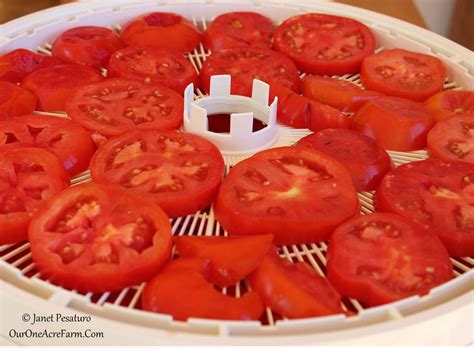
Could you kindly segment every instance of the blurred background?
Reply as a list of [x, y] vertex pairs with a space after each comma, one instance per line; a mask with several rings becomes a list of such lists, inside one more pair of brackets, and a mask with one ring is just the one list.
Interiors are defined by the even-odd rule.
[[[428, 29], [449, 38], [474, 51], [474, 0], [357, 0], [335, 0], [335, 2], [339, 2], [371, 10], [404, 20], [411, 23]], [[8, 21], [39, 10], [59, 5], [63, 3], [72, 2], [69, 0], [0, 0], [0, 23], [4, 23]]]

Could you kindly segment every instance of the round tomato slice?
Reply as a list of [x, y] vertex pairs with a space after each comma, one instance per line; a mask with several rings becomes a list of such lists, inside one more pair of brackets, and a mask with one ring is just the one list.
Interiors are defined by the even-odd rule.
[[361, 191], [374, 190], [383, 177], [391, 168], [391, 159], [386, 151], [372, 139], [364, 135], [350, 130], [342, 129], [327, 129], [309, 135], [299, 140], [295, 145], [305, 147], [320, 151], [336, 159], [344, 165], [351, 175], [357, 191]]
[[327, 259], [327, 271], [328, 279], [342, 295], [356, 299], [370, 306], [375, 306], [395, 301], [409, 296], [426, 294], [433, 288], [453, 278], [453, 271], [449, 256], [444, 247], [435, 234], [430, 231], [425, 231], [405, 218], [394, 214], [380, 213], [374, 213], [358, 217], [343, 224], [335, 230], [330, 240]]
[[88, 132], [76, 123], [70, 120], [57, 117], [49, 116], [30, 115], [26, 116], [16, 117], [10, 120], [0, 121], [0, 149], [3, 147], [13, 146], [10, 144], [19, 144], [23, 146], [39, 147], [44, 148], [52, 152], [63, 164], [68, 173], [72, 176], [85, 170], [88, 168], [90, 159], [95, 151], [95, 146]]
[[273, 237], [270, 233], [266, 235], [262, 235], [239, 237], [203, 237], [185, 236], [175, 237], [174, 240], [177, 251], [181, 257], [197, 257], [210, 260], [209, 274], [208, 277], [211, 282], [221, 287], [233, 285], [244, 279], [260, 265], [264, 257], [272, 244]]
[[343, 313], [340, 296], [330, 283], [307, 264], [303, 262], [298, 262], [293, 264], [279, 256], [273, 247], [263, 260], [259, 268], [249, 277], [249, 281], [251, 288], [259, 294], [264, 304], [280, 315], [292, 319], [322, 316]]
[[446, 75], [446, 69], [441, 60], [433, 56], [413, 52], [401, 49], [389, 49], [369, 56], [364, 59], [361, 68], [361, 80], [366, 89], [380, 92], [388, 95], [405, 98], [415, 101], [422, 102], [432, 95], [442, 90]]
[[169, 264], [145, 286], [142, 297], [142, 305], [143, 309], [154, 312], [169, 314], [176, 320], [186, 321], [190, 318], [198, 318], [232, 320], [258, 320], [263, 313], [264, 307], [257, 293], [251, 291], [238, 298], [225, 295], [215, 288], [213, 284], [206, 279], [209, 271], [209, 260], [194, 258], [185, 258], [173, 261]]
[[32, 113], [35, 109], [37, 101], [37, 97], [27, 90], [13, 83], [8, 82], [0, 81], [0, 120], [8, 118], [27, 114]]
[[366, 102], [375, 98], [384, 95], [377, 92], [364, 90], [349, 81], [338, 80], [333, 78], [320, 76], [307, 75], [303, 78], [301, 87], [303, 95], [313, 100], [330, 106], [345, 112], [355, 112]]
[[47, 200], [64, 189], [69, 185], [69, 177], [56, 157], [44, 149], [26, 148], [0, 149], [0, 244], [8, 244], [26, 240], [28, 225], [32, 217], [40, 207], [44, 205]]
[[28, 235], [31, 247], [32, 257], [43, 278], [68, 289], [74, 289], [81, 292], [97, 292], [114, 291], [149, 280], [165, 264], [170, 260], [172, 244], [171, 227], [165, 213], [153, 203], [119, 189], [93, 183], [74, 186], [62, 192], [49, 201], [34, 217], [30, 223]]
[[52, 48], [52, 55], [66, 62], [98, 68], [106, 67], [112, 53], [124, 47], [124, 45], [121, 41], [116, 33], [110, 29], [104, 27], [88, 26], [83, 26], [70, 29], [62, 33], [54, 42]]
[[218, 75], [227, 74], [231, 76], [231, 93], [239, 95], [251, 96], [253, 79], [257, 79], [272, 85], [276, 83], [280, 84], [298, 93], [300, 81], [296, 67], [291, 59], [280, 53], [266, 49], [251, 47], [221, 50], [217, 51], [207, 58], [199, 74], [201, 88], [209, 94], [210, 88], [210, 79], [212, 75]]
[[145, 131], [137, 130], [109, 140], [96, 152], [91, 161], [91, 173], [94, 181], [102, 183], [110, 183], [118, 185], [154, 201], [171, 217], [177, 217], [193, 213], [210, 205], [218, 191], [224, 171], [224, 162], [222, 156], [216, 146], [207, 140], [196, 135], [171, 131]]
[[358, 72], [363, 59], [374, 52], [375, 46], [375, 39], [369, 28], [358, 21], [348, 18], [323, 14], [311, 13], [292, 17], [286, 20], [276, 28], [274, 38], [274, 48], [291, 58], [300, 70], [313, 74], [324, 75], [339, 75]]
[[392, 97], [380, 97], [366, 103], [357, 111], [353, 117], [352, 122], [353, 129], [362, 133], [374, 139], [387, 150], [404, 151], [410, 151], [422, 149], [426, 147], [426, 138], [428, 133], [434, 124], [431, 116], [424, 107], [423, 104], [400, 98]]
[[[112, 137], [135, 129], [152, 130], [174, 129], [180, 126], [183, 115], [183, 98], [176, 92], [166, 87], [158, 85], [146, 85], [137, 81], [124, 79], [108, 79], [101, 82], [84, 86], [76, 90], [66, 104], [66, 112], [72, 119], [93, 133], [100, 135], [99, 139]], [[94, 140], [98, 139], [93, 135]]]
[[100, 73], [93, 68], [70, 64], [72, 65], [61, 65], [38, 70], [30, 74], [22, 81], [21, 85], [35, 94], [38, 98], [38, 106], [41, 111], [65, 111], [65, 101], [79, 88], [86, 85], [103, 80], [104, 78]]
[[436, 94], [427, 99], [424, 103], [425, 107], [433, 117], [436, 122], [449, 117], [465, 115], [466, 116], [474, 116], [474, 91], [460, 91], [448, 90]]
[[108, 77], [121, 77], [140, 81], [146, 84], [153, 84], [157, 83], [173, 89], [182, 95], [186, 87], [192, 82], [196, 88], [198, 81], [197, 74], [191, 63], [180, 54], [176, 52], [164, 49], [147, 47], [148, 48], [132, 47], [128, 47], [114, 53], [111, 58], [108, 67]]
[[126, 24], [121, 33], [121, 39], [129, 46], [153, 47], [170, 49], [182, 52], [188, 52], [197, 47], [201, 39], [201, 34], [198, 29], [194, 27], [191, 23], [184, 18], [176, 14], [159, 12], [153, 12], [132, 21]]
[[390, 212], [404, 216], [416, 222], [426, 230], [436, 232], [451, 256], [474, 256], [474, 164], [461, 161], [430, 159], [401, 165], [386, 175], [380, 183], [375, 199], [375, 206], [378, 211]]
[[270, 49], [272, 45], [273, 31], [273, 24], [270, 19], [260, 14], [252, 12], [232, 12], [220, 15], [213, 20], [205, 33], [203, 40], [204, 45], [212, 51], [216, 51], [224, 49], [242, 47], [257, 47]]
[[343, 165], [331, 157], [320, 152], [300, 147], [279, 147], [260, 152], [234, 166], [223, 181], [214, 205], [214, 212], [222, 227], [232, 235], [274, 234], [275, 244], [288, 244], [309, 243], [327, 240], [335, 226], [359, 213], [359, 203], [355, 189], [349, 174]]

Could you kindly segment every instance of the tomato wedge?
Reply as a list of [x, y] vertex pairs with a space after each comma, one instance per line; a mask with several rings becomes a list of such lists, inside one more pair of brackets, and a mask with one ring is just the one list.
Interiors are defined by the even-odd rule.
[[211, 282], [221, 287], [224, 287], [236, 284], [247, 276], [257, 268], [268, 251], [272, 243], [273, 237], [270, 233], [266, 235], [261, 235], [241, 237], [203, 237], [185, 236], [175, 237], [174, 240], [177, 251], [181, 257], [196, 257], [210, 260], [209, 274], [208, 277]]
[[257, 320], [263, 313], [264, 307], [257, 293], [251, 291], [246, 293], [240, 298], [236, 298], [225, 295], [216, 289], [207, 279], [206, 275], [209, 271], [209, 261], [195, 258], [174, 260], [167, 266], [146, 285], [142, 297], [142, 306], [145, 310], [172, 315], [174, 319], [184, 321], [192, 317], [197, 318], [232, 320]]
[[298, 262], [293, 264], [288, 261], [281, 258], [277, 253], [273, 247], [263, 260], [259, 268], [249, 277], [250, 287], [260, 295], [264, 304], [280, 315], [292, 319], [313, 317], [344, 313], [341, 307], [341, 297], [329, 282], [307, 264], [303, 262]]
[[97, 292], [114, 291], [146, 281], [159, 271], [161, 267], [170, 260], [172, 243], [171, 228], [168, 218], [160, 208], [153, 203], [119, 189], [93, 183], [74, 186], [62, 192], [49, 201], [34, 217], [31, 222], [28, 235], [31, 247], [32, 257], [43, 278], [68, 289], [74, 289], [81, 292]]
[[374, 213], [358, 217], [343, 224], [336, 229], [330, 240], [327, 259], [327, 269], [328, 279], [342, 295], [356, 299], [370, 306], [375, 306], [395, 301], [409, 296], [426, 294], [431, 289], [453, 278], [453, 270], [448, 253], [434, 233], [423, 230], [406, 218], [394, 214], [380, 213]]
[[390, 212], [404, 216], [421, 225], [425, 230], [435, 232], [443, 243], [451, 256], [474, 256], [474, 164], [461, 161], [430, 159], [401, 165], [386, 175], [380, 183], [375, 199], [375, 206], [377, 211]]
[[177, 217], [193, 213], [210, 205], [218, 191], [224, 171], [224, 162], [222, 156], [216, 146], [207, 140], [196, 135], [171, 131], [145, 131], [137, 130], [109, 140], [96, 152], [91, 161], [91, 173], [94, 181], [104, 183], [113, 183], [154, 201], [171, 217]]
[[11, 149], [0, 149], [0, 244], [8, 244], [26, 240], [28, 225], [32, 217], [40, 207], [44, 205], [46, 201], [69, 185], [69, 177], [56, 157], [46, 150], [35, 148], [13, 148]]
[[459, 116], [463, 115], [468, 116], [474, 116], [474, 91], [461, 91], [447, 90], [435, 94], [429, 98], [424, 103], [425, 107], [432, 116], [436, 122], [452, 116]]
[[31, 113], [35, 110], [37, 100], [36, 96], [29, 91], [15, 84], [8, 82], [0, 81], [0, 120], [8, 118], [15, 116], [23, 115]]
[[260, 152], [234, 166], [224, 180], [214, 203], [214, 212], [222, 227], [232, 235], [274, 234], [275, 244], [291, 244], [316, 242], [328, 239], [333, 229], [342, 222], [359, 213], [359, 202], [351, 177], [343, 165], [331, 157], [320, 152], [300, 147], [279, 147]]

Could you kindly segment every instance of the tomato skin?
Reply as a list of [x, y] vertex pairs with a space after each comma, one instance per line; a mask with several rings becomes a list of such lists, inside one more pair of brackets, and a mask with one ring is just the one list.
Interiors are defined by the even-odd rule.
[[21, 86], [29, 90], [38, 97], [38, 108], [42, 111], [65, 111], [65, 101], [73, 94], [76, 89], [88, 84], [103, 80], [104, 78], [99, 72], [89, 67], [74, 65], [61, 65], [38, 70], [30, 74], [22, 81]]
[[172, 244], [171, 228], [168, 218], [158, 206], [147, 200], [110, 186], [91, 183], [72, 186], [55, 196], [34, 216], [29, 227], [28, 234], [33, 259], [37, 268], [44, 278], [67, 289], [74, 289], [80, 292], [97, 292], [114, 291], [149, 280], [155, 274], [170, 260]]
[[110, 29], [104, 27], [88, 26], [82, 26], [70, 29], [62, 33], [54, 42], [52, 48], [52, 55], [68, 63], [76, 64], [98, 68], [106, 67], [112, 53], [124, 47], [124, 45], [119, 38], [117, 34]]
[[249, 283], [252, 289], [258, 292], [264, 304], [280, 315], [291, 319], [304, 318], [344, 313], [341, 307], [341, 297], [329, 282], [307, 264], [303, 262], [298, 262], [293, 264], [288, 261], [281, 258], [277, 253], [275, 248], [272, 248], [264, 258], [259, 268], [249, 276]]
[[424, 103], [425, 107], [432, 116], [435, 121], [437, 122], [449, 117], [465, 115], [474, 116], [474, 91], [461, 91], [447, 90], [435, 94], [429, 98]]
[[32, 113], [35, 109], [37, 101], [37, 97], [27, 90], [15, 84], [8, 82], [0, 81], [0, 120], [5, 119], [16, 116]]
[[184, 53], [191, 51], [198, 46], [201, 39], [201, 34], [198, 29], [193, 26], [188, 20], [176, 14], [159, 12], [152, 12], [127, 23], [121, 32], [121, 38], [126, 45], [131, 46], [149, 47], [147, 46], [176, 50]]
[[273, 28], [272, 20], [260, 14], [252, 12], [232, 12], [217, 16], [211, 23], [204, 35], [203, 40], [204, 46], [212, 51], [216, 51], [224, 49], [240, 47], [252, 47], [271, 48], [272, 44]]
[[142, 306], [145, 310], [172, 315], [175, 320], [187, 321], [190, 317], [197, 318], [232, 320], [257, 320], [263, 313], [264, 307], [257, 293], [251, 291], [238, 298], [231, 297], [223, 294], [214, 287], [207, 279], [210, 264], [208, 260], [193, 258], [181, 258], [171, 262], [145, 286], [142, 297]]
[[452, 265], [446, 250], [434, 233], [422, 230], [408, 219], [394, 214], [374, 213], [361, 216], [340, 225], [334, 232], [330, 239], [327, 257], [327, 275], [329, 280], [342, 295], [356, 299], [370, 306], [375, 306], [395, 301], [409, 296], [426, 294], [432, 288], [453, 278]]
[[354, 130], [362, 133], [374, 139], [387, 150], [404, 151], [410, 151], [422, 149], [426, 147], [426, 138], [428, 133], [434, 124], [431, 116], [424, 107], [423, 104], [400, 98], [394, 97], [379, 97], [364, 104], [354, 115], [352, 119], [352, 126]]
[[389, 49], [369, 56], [365, 58], [361, 66], [360, 77], [362, 83], [367, 89], [380, 92], [387, 95], [404, 98], [419, 102], [422, 102], [432, 95], [442, 90], [446, 76], [446, 69], [441, 60], [433, 56], [413, 52], [401, 49]]
[[286, 55], [292, 59], [301, 71], [319, 75], [340, 75], [359, 72], [363, 58], [375, 51], [375, 39], [369, 28], [363, 24], [355, 20], [343, 17], [314, 13], [292, 16], [276, 27], [273, 48]]
[[245, 278], [259, 266], [272, 244], [273, 236], [268, 234], [266, 235], [260, 235], [240, 237], [204, 237], [184, 236], [174, 237], [176, 249], [181, 257], [197, 257], [210, 260], [210, 264], [208, 278], [212, 283], [222, 287], [226, 287], [237, 283]]

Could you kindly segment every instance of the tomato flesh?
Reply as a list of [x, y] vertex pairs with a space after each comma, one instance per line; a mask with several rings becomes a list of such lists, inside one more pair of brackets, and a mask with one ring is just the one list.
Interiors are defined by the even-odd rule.
[[15, 84], [8, 82], [0, 81], [0, 120], [31, 113], [35, 110], [37, 100], [36, 96], [29, 91]]
[[461, 91], [447, 90], [435, 94], [426, 100], [424, 104], [426, 108], [437, 122], [446, 118], [454, 116], [474, 116], [474, 91]]

